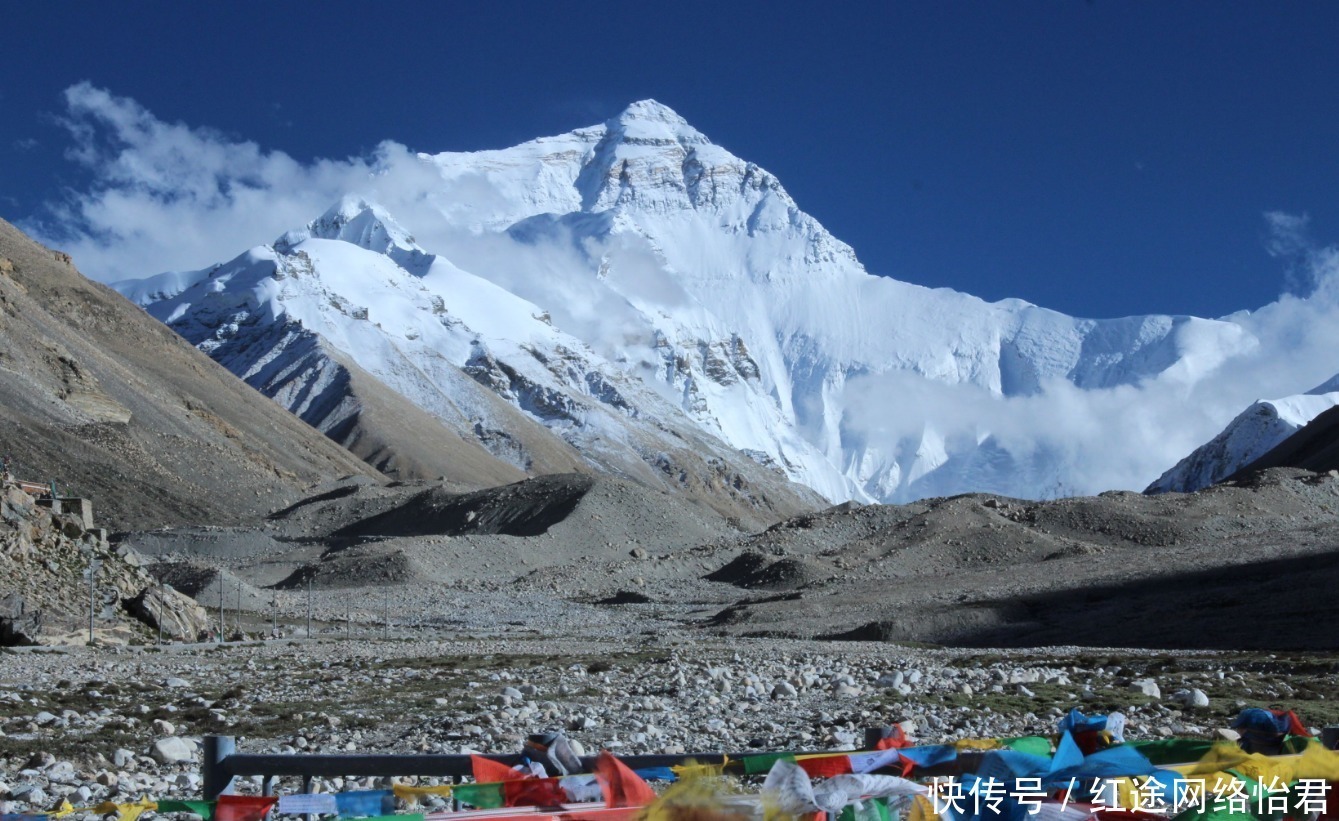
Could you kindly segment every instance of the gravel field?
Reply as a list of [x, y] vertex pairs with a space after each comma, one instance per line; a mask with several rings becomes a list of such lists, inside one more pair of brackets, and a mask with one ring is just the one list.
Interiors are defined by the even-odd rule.
[[[955, 650], [876, 643], [714, 638], [675, 631], [639, 637], [653, 623], [634, 615], [607, 621], [589, 634], [562, 632], [550, 635], [433, 631], [433, 640], [413, 637], [427, 631], [396, 628], [390, 640], [325, 638], [231, 645], [5, 651], [0, 660], [0, 794], [5, 812], [45, 809], [64, 796], [78, 806], [105, 799], [188, 797], [200, 794], [199, 737], [211, 733], [235, 735], [243, 752], [516, 752], [525, 734], [560, 727], [589, 753], [606, 748], [618, 753], [854, 749], [868, 727], [904, 721], [920, 741], [1053, 733], [1058, 716], [1075, 706], [1092, 713], [1120, 709], [1129, 717], [1128, 737], [1209, 737], [1245, 705], [1287, 704], [1316, 727], [1339, 719], [1332, 686], [1339, 660], [1330, 655], [1128, 650], [1064, 647], [1004, 650]], [[338, 779], [323, 785], [330, 790], [360, 785]]]

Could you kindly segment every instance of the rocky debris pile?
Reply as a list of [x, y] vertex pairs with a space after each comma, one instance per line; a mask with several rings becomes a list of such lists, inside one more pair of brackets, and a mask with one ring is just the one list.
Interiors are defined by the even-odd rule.
[[[1127, 714], [1127, 738], [1211, 737], [1245, 706], [1285, 701], [1315, 724], [1334, 720], [1325, 695], [1334, 665], [1322, 657], [1080, 650], [1076, 648], [999, 652], [923, 649], [871, 644], [760, 640], [624, 641], [551, 636], [541, 640], [485, 639], [462, 635], [438, 641], [284, 642], [217, 648], [75, 648], [8, 655], [0, 671], [0, 799], [2, 812], [44, 810], [64, 796], [75, 804], [105, 800], [199, 796], [200, 736], [213, 733], [236, 736], [243, 751], [286, 753], [396, 752], [401, 753], [515, 753], [528, 733], [560, 727], [588, 753], [604, 748], [622, 754], [710, 751], [847, 750], [862, 746], [865, 728], [899, 723], [921, 744], [966, 738], [1053, 734], [1060, 717], [1075, 707], [1092, 714], [1118, 709]], [[360, 780], [325, 782], [326, 789], [370, 787]]]
[[130, 615], [155, 628], [162, 617], [166, 631], [177, 638], [194, 640], [207, 626], [203, 611], [190, 599], [161, 586], [139, 566], [138, 557], [131, 551], [112, 549], [103, 530], [87, 529], [78, 514], [53, 512], [9, 480], [0, 485], [0, 645], [52, 644], [86, 640], [89, 608], [89, 585], [86, 575], [91, 562], [97, 562], [96, 587], [102, 594], [95, 635], [100, 640], [123, 643], [134, 638], [138, 622]]

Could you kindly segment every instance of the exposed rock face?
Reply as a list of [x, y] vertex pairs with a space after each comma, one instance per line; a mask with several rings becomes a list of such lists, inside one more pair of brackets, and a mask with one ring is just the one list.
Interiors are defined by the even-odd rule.
[[29, 609], [24, 598], [16, 594], [8, 594], [0, 598], [0, 646], [29, 645], [37, 644], [42, 628], [42, 612]]
[[161, 626], [164, 637], [176, 641], [196, 641], [207, 633], [210, 623], [207, 611], [193, 599], [168, 585], [156, 584], [145, 587], [139, 595], [127, 602], [127, 609], [155, 631]]
[[[175, 638], [184, 639], [198, 636], [206, 622], [202, 609], [186, 596], [158, 586], [138, 565], [132, 552], [115, 550], [107, 543], [104, 531], [86, 528], [82, 512], [61, 513], [42, 506], [7, 477], [0, 484], [0, 645], [52, 644], [85, 639], [90, 605], [94, 610], [96, 634], [101, 640], [125, 641], [133, 636], [133, 626], [124, 617], [128, 608], [132, 613], [157, 612], [155, 605], [162, 604], [166, 626]], [[92, 606], [86, 573], [93, 560], [98, 563]], [[131, 607], [133, 601], [149, 602], [148, 611]]]

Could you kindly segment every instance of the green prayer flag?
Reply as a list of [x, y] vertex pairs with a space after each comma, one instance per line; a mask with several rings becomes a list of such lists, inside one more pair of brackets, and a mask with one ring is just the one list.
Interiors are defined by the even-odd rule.
[[766, 774], [778, 760], [787, 760], [794, 761], [794, 755], [789, 753], [768, 753], [742, 757], [742, 763], [746, 774], [752, 775], [757, 774]]
[[1038, 736], [1025, 736], [1027, 737], [1005, 738], [1000, 739], [1000, 743], [1008, 749], [1026, 754], [1047, 757], [1051, 755], [1051, 743], [1049, 739]]
[[190, 813], [201, 816], [206, 821], [212, 821], [215, 802], [199, 800], [167, 800], [157, 802], [157, 814], [172, 813]]
[[503, 781], [494, 783], [472, 784], [463, 784], [455, 786], [452, 791], [452, 796], [461, 802], [480, 809], [492, 809], [504, 807]]
[[858, 810], [855, 803], [844, 807], [837, 821], [898, 821], [898, 813], [889, 809], [887, 799], [883, 798], [865, 799]]
[[1213, 745], [1213, 742], [1190, 739], [1172, 739], [1144, 740], [1127, 742], [1127, 746], [1133, 747], [1156, 766], [1191, 763], [1199, 761], [1207, 754]]

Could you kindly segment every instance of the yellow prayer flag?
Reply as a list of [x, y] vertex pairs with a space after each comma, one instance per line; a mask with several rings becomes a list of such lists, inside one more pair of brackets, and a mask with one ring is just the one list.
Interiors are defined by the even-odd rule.
[[912, 803], [907, 816], [907, 821], [940, 821], [940, 816], [935, 812], [934, 807], [931, 801], [927, 796], [921, 795], [917, 795], [912, 797]]
[[137, 821], [144, 812], [157, 810], [157, 803], [149, 800], [146, 796], [142, 796], [140, 801], [122, 804], [106, 801], [94, 806], [93, 811], [101, 815], [117, 814], [117, 821]]
[[998, 739], [979, 739], [967, 738], [955, 741], [953, 745], [958, 751], [977, 750], [992, 750], [1001, 749], [1003, 746]]
[[412, 786], [396, 784], [391, 787], [394, 795], [405, 802], [407, 806], [413, 807], [417, 805], [421, 799], [432, 795], [446, 797], [451, 795], [453, 787], [449, 785], [434, 786]]

